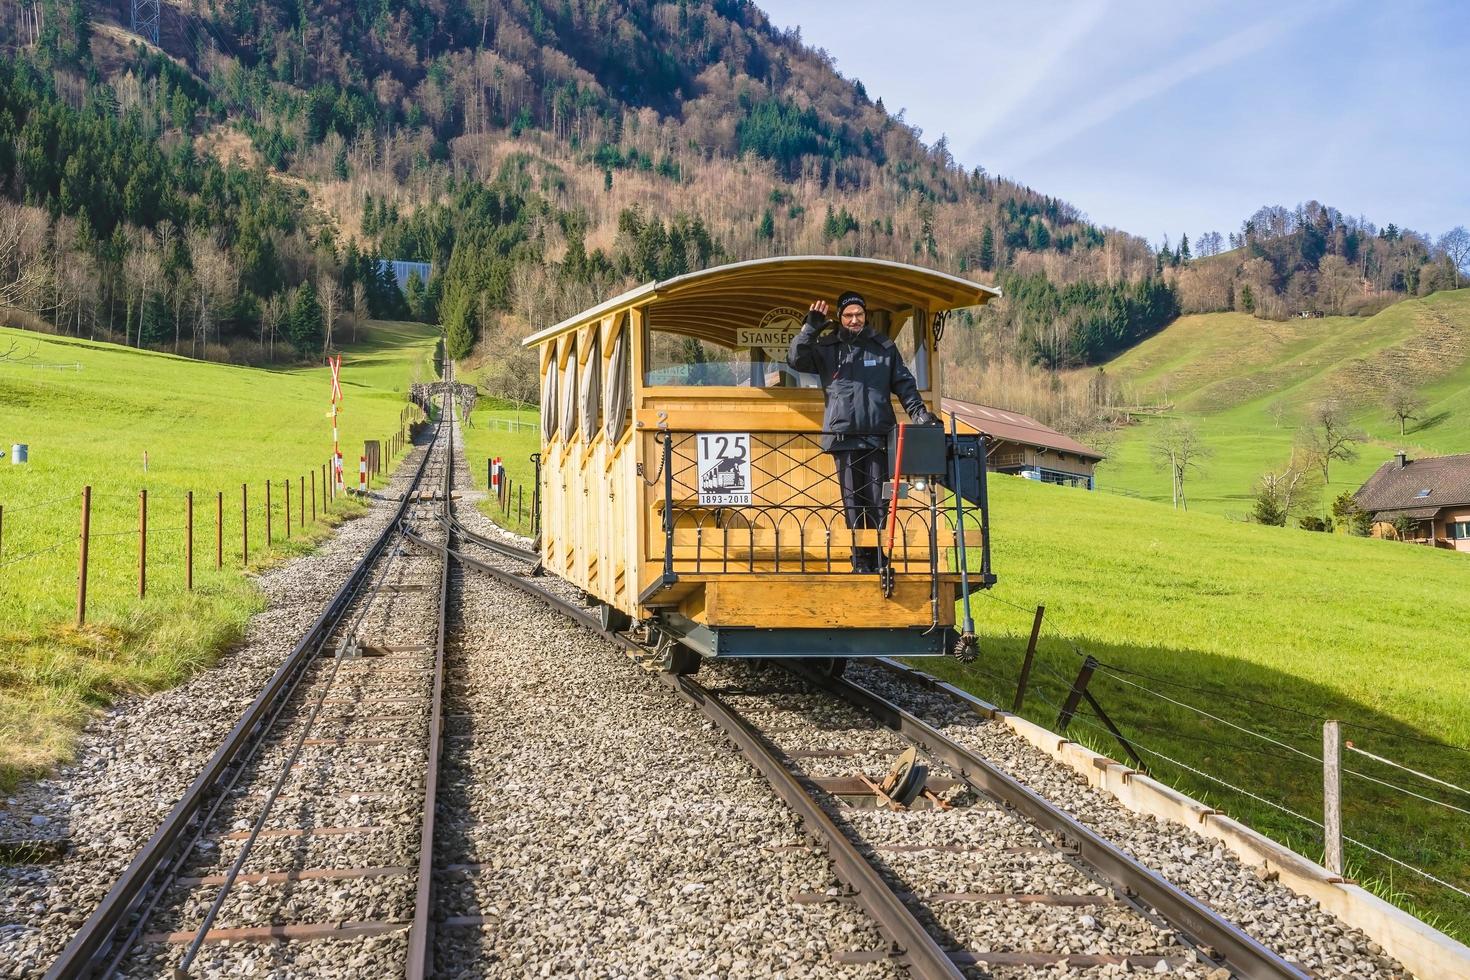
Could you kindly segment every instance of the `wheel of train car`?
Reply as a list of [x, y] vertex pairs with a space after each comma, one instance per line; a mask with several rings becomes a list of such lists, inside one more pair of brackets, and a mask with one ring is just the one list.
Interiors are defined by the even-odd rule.
[[841, 677], [845, 671], [848, 663], [848, 657], [829, 657], [827, 658], [819, 658], [816, 662], [816, 668], [821, 675], [833, 678]]
[[607, 603], [598, 603], [598, 619], [601, 629], [606, 632], [619, 633], [626, 631], [631, 626], [631, 617]]

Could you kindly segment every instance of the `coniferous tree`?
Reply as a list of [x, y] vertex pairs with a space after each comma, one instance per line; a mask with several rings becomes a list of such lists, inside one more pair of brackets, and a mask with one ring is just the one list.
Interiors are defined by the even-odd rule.
[[979, 249], [978, 262], [982, 271], [989, 272], [995, 267], [995, 245], [993, 229], [988, 223], [983, 230]]
[[320, 351], [324, 339], [322, 310], [313, 284], [308, 280], [295, 292], [289, 316], [283, 327], [287, 337], [301, 356]]

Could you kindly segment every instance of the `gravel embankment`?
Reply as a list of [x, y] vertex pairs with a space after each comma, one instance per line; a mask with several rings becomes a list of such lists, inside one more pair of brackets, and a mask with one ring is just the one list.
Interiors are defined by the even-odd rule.
[[49, 965], [170, 810], [242, 712], [347, 577], [356, 561], [387, 523], [424, 450], [410, 454], [364, 516], [344, 523], [319, 551], [268, 570], [257, 578], [270, 606], [251, 620], [243, 644], [182, 686], [149, 697], [124, 699], [87, 725], [79, 743], [75, 762], [11, 795], [0, 812], [0, 840], [41, 839], [64, 841], [64, 855], [54, 863], [0, 867], [0, 976], [36, 976]]

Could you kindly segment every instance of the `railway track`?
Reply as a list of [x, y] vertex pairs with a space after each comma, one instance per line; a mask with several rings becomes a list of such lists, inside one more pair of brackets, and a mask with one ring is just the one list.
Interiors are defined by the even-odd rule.
[[[468, 529], [453, 512], [457, 472], [452, 421], [437, 428], [394, 519], [309, 634], [252, 704], [208, 766], [47, 975], [236, 973], [241, 945], [273, 940], [272, 969], [310, 974], [313, 964], [365, 953], [363, 975], [395, 962], [409, 978], [450, 971], [466, 948], [462, 937], [496, 922], [463, 883], [492, 869], [474, 814], [486, 795], [475, 779], [494, 709], [464, 681], [469, 665], [453, 637], [466, 576], [486, 577], [533, 597], [647, 665], [648, 652], [628, 636], [606, 631], [578, 588], [532, 573], [536, 554]], [[915, 977], [953, 977], [986, 970], [1157, 968], [1200, 977], [1306, 977], [1303, 972], [978, 756], [868, 687], [821, 672], [717, 666], [715, 683], [651, 672], [735, 744], [824, 851], [843, 889], [792, 895], [797, 904], [845, 903], [861, 908], [886, 942], [838, 951], [838, 964], [899, 966]], [[904, 754], [929, 770], [927, 780], [883, 779]], [[891, 663], [900, 684], [922, 683]]]
[[405, 547], [416, 527], [439, 544], [444, 532], [435, 512], [446, 506], [451, 473], [449, 427], [440, 421], [393, 516], [321, 615], [250, 705], [187, 791], [47, 973], [46, 977], [235, 973], [230, 960], [244, 944], [277, 941], [275, 969], [306, 976], [333, 941], [403, 949], [404, 971], [414, 976], [410, 957], [425, 944], [427, 896], [417, 895], [422, 840], [432, 840], [431, 778], [437, 667], [442, 660], [448, 565], [443, 552], [422, 556]]

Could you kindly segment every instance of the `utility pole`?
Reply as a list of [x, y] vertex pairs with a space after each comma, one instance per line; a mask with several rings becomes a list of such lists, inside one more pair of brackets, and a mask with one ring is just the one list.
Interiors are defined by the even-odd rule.
[[132, 31], [148, 40], [155, 46], [159, 46], [160, 8], [160, 0], [132, 0], [131, 7], [131, 15]]

